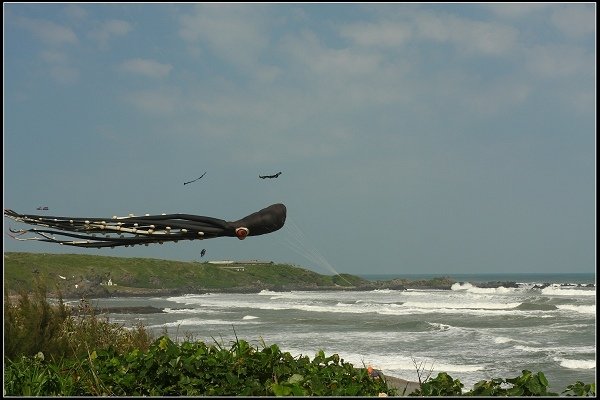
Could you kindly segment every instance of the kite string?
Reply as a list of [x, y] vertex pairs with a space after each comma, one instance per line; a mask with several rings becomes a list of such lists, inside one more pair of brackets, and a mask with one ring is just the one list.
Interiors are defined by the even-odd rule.
[[286, 222], [287, 229], [283, 230], [286, 234], [284, 238], [287, 246], [295, 252], [321, 267], [324, 267], [343, 279], [347, 283], [353, 286], [353, 284], [344, 278], [333, 266], [318, 250], [314, 245], [312, 245], [302, 230], [294, 220], [288, 216]]

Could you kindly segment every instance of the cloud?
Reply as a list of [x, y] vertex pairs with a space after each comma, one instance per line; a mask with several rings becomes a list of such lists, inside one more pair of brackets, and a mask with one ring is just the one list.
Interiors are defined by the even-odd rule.
[[596, 30], [596, 22], [595, 24], [596, 15], [595, 10], [589, 5], [583, 5], [566, 5], [557, 10], [552, 13], [551, 20], [552, 22], [561, 32], [570, 37], [578, 38], [595, 34]]
[[80, 77], [79, 70], [69, 62], [69, 58], [65, 49], [65, 45], [75, 45], [79, 43], [77, 35], [69, 28], [47, 20], [22, 17], [16, 17], [15, 20], [16, 25], [28, 31], [42, 43], [43, 47], [39, 54], [39, 56], [48, 68], [47, 72], [54, 81], [63, 84], [70, 84], [78, 81]]
[[127, 60], [120, 64], [119, 68], [123, 71], [152, 78], [163, 78], [168, 76], [173, 67], [171, 64], [164, 64], [154, 60], [137, 58]]
[[416, 32], [419, 38], [435, 42], [453, 44], [457, 50], [477, 55], [500, 56], [513, 49], [517, 42], [518, 32], [515, 28], [500, 23], [477, 21], [452, 15], [438, 15], [431, 13], [419, 13], [414, 20]]
[[80, 77], [79, 69], [66, 65], [55, 65], [50, 68], [50, 74], [53, 79], [57, 82], [63, 84], [69, 84], [78, 82]]
[[87, 16], [87, 11], [82, 7], [78, 5], [74, 4], [69, 4], [65, 9], [65, 14], [74, 20], [84, 20]]
[[114, 19], [102, 22], [98, 27], [97, 27], [90, 32], [90, 37], [98, 42], [102, 47], [106, 47], [109, 41], [115, 37], [119, 36], [123, 36], [129, 33], [133, 29], [130, 23], [126, 21]]
[[238, 67], [246, 67], [256, 65], [261, 52], [267, 48], [269, 40], [266, 30], [267, 22], [262, 11], [264, 7], [255, 4], [251, 5], [205, 4], [195, 8], [193, 13], [180, 16], [179, 35], [190, 44], [200, 44], [206, 46], [224, 60]]
[[78, 69], [72, 65], [66, 52], [54, 49], [48, 49], [40, 52], [40, 58], [49, 66], [49, 73], [53, 80], [62, 84], [70, 84], [78, 82], [80, 77], [80, 73]]
[[401, 46], [411, 39], [413, 34], [410, 26], [404, 23], [396, 23], [388, 21], [380, 23], [367, 23], [363, 22], [344, 25], [339, 30], [340, 36], [350, 39], [355, 43], [361, 46], [392, 47]]
[[134, 106], [138, 110], [147, 114], [156, 115], [171, 115], [178, 109], [177, 105], [180, 104], [181, 95], [177, 89], [167, 88], [160, 88], [162, 89], [150, 90], [143, 90], [131, 92], [125, 95], [124, 96], [124, 100], [128, 103]]
[[584, 49], [579, 47], [557, 44], [546, 44], [544, 45], [539, 45], [529, 49], [526, 60], [528, 69], [538, 77], [547, 78], [554, 78], [574, 76], [586, 73], [593, 73], [595, 62], [593, 54], [586, 54]]
[[529, 17], [533, 14], [542, 11], [549, 6], [548, 4], [538, 3], [498, 3], [496, 4], [483, 4], [483, 6], [487, 8], [493, 12], [496, 16], [503, 17], [513, 19], [519, 19]]
[[57, 46], [65, 44], [74, 44], [78, 43], [78, 39], [75, 33], [71, 29], [47, 20], [22, 17], [18, 17], [15, 22], [21, 27], [27, 30], [44, 43], [48, 45]]

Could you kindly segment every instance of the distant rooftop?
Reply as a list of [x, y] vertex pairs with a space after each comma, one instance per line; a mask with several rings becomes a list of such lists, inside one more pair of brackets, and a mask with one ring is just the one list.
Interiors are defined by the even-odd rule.
[[240, 260], [236, 261], [230, 260], [216, 260], [212, 261], [208, 261], [209, 264], [224, 265], [237, 264], [252, 265], [269, 264], [273, 264], [274, 262], [273, 261], [255, 260]]

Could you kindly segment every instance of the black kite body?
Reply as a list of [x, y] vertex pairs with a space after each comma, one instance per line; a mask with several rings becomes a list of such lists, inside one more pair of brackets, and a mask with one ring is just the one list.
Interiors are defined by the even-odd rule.
[[[264, 235], [275, 231], [283, 227], [286, 217], [286, 206], [279, 202], [236, 221], [228, 221], [211, 217], [188, 214], [171, 214], [102, 218], [91, 218], [61, 217], [21, 214], [9, 209], [4, 210], [5, 216], [19, 222], [43, 227], [18, 230], [9, 229], [14, 239], [21, 240], [34, 240], [80, 247], [105, 247], [128, 246], [138, 244], [160, 243], [221, 237], [237, 237], [241, 240], [248, 236]], [[28, 238], [18, 237], [27, 233], [39, 235]], [[57, 239], [56, 236], [63, 236], [68, 239]]]

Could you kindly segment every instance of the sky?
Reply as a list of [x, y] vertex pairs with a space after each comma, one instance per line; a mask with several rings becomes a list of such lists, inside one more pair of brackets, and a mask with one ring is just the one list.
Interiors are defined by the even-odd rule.
[[[88, 254], [188, 261], [231, 260], [266, 260], [297, 265], [324, 274], [427, 274], [595, 272], [596, 259], [596, 3], [378, 3], [51, 3], [3, 3], [3, 206], [21, 213], [82, 217], [100, 217], [168, 213], [196, 214], [234, 221], [279, 201], [287, 206], [287, 224], [276, 233], [244, 239], [226, 238], [110, 249], [84, 249], [34, 241], [17, 241], [3, 234], [4, 251]], [[30, 227], [4, 218], [4, 230]], [[257, 177], [282, 171], [276, 180]], [[207, 172], [201, 180], [183, 185]]]

